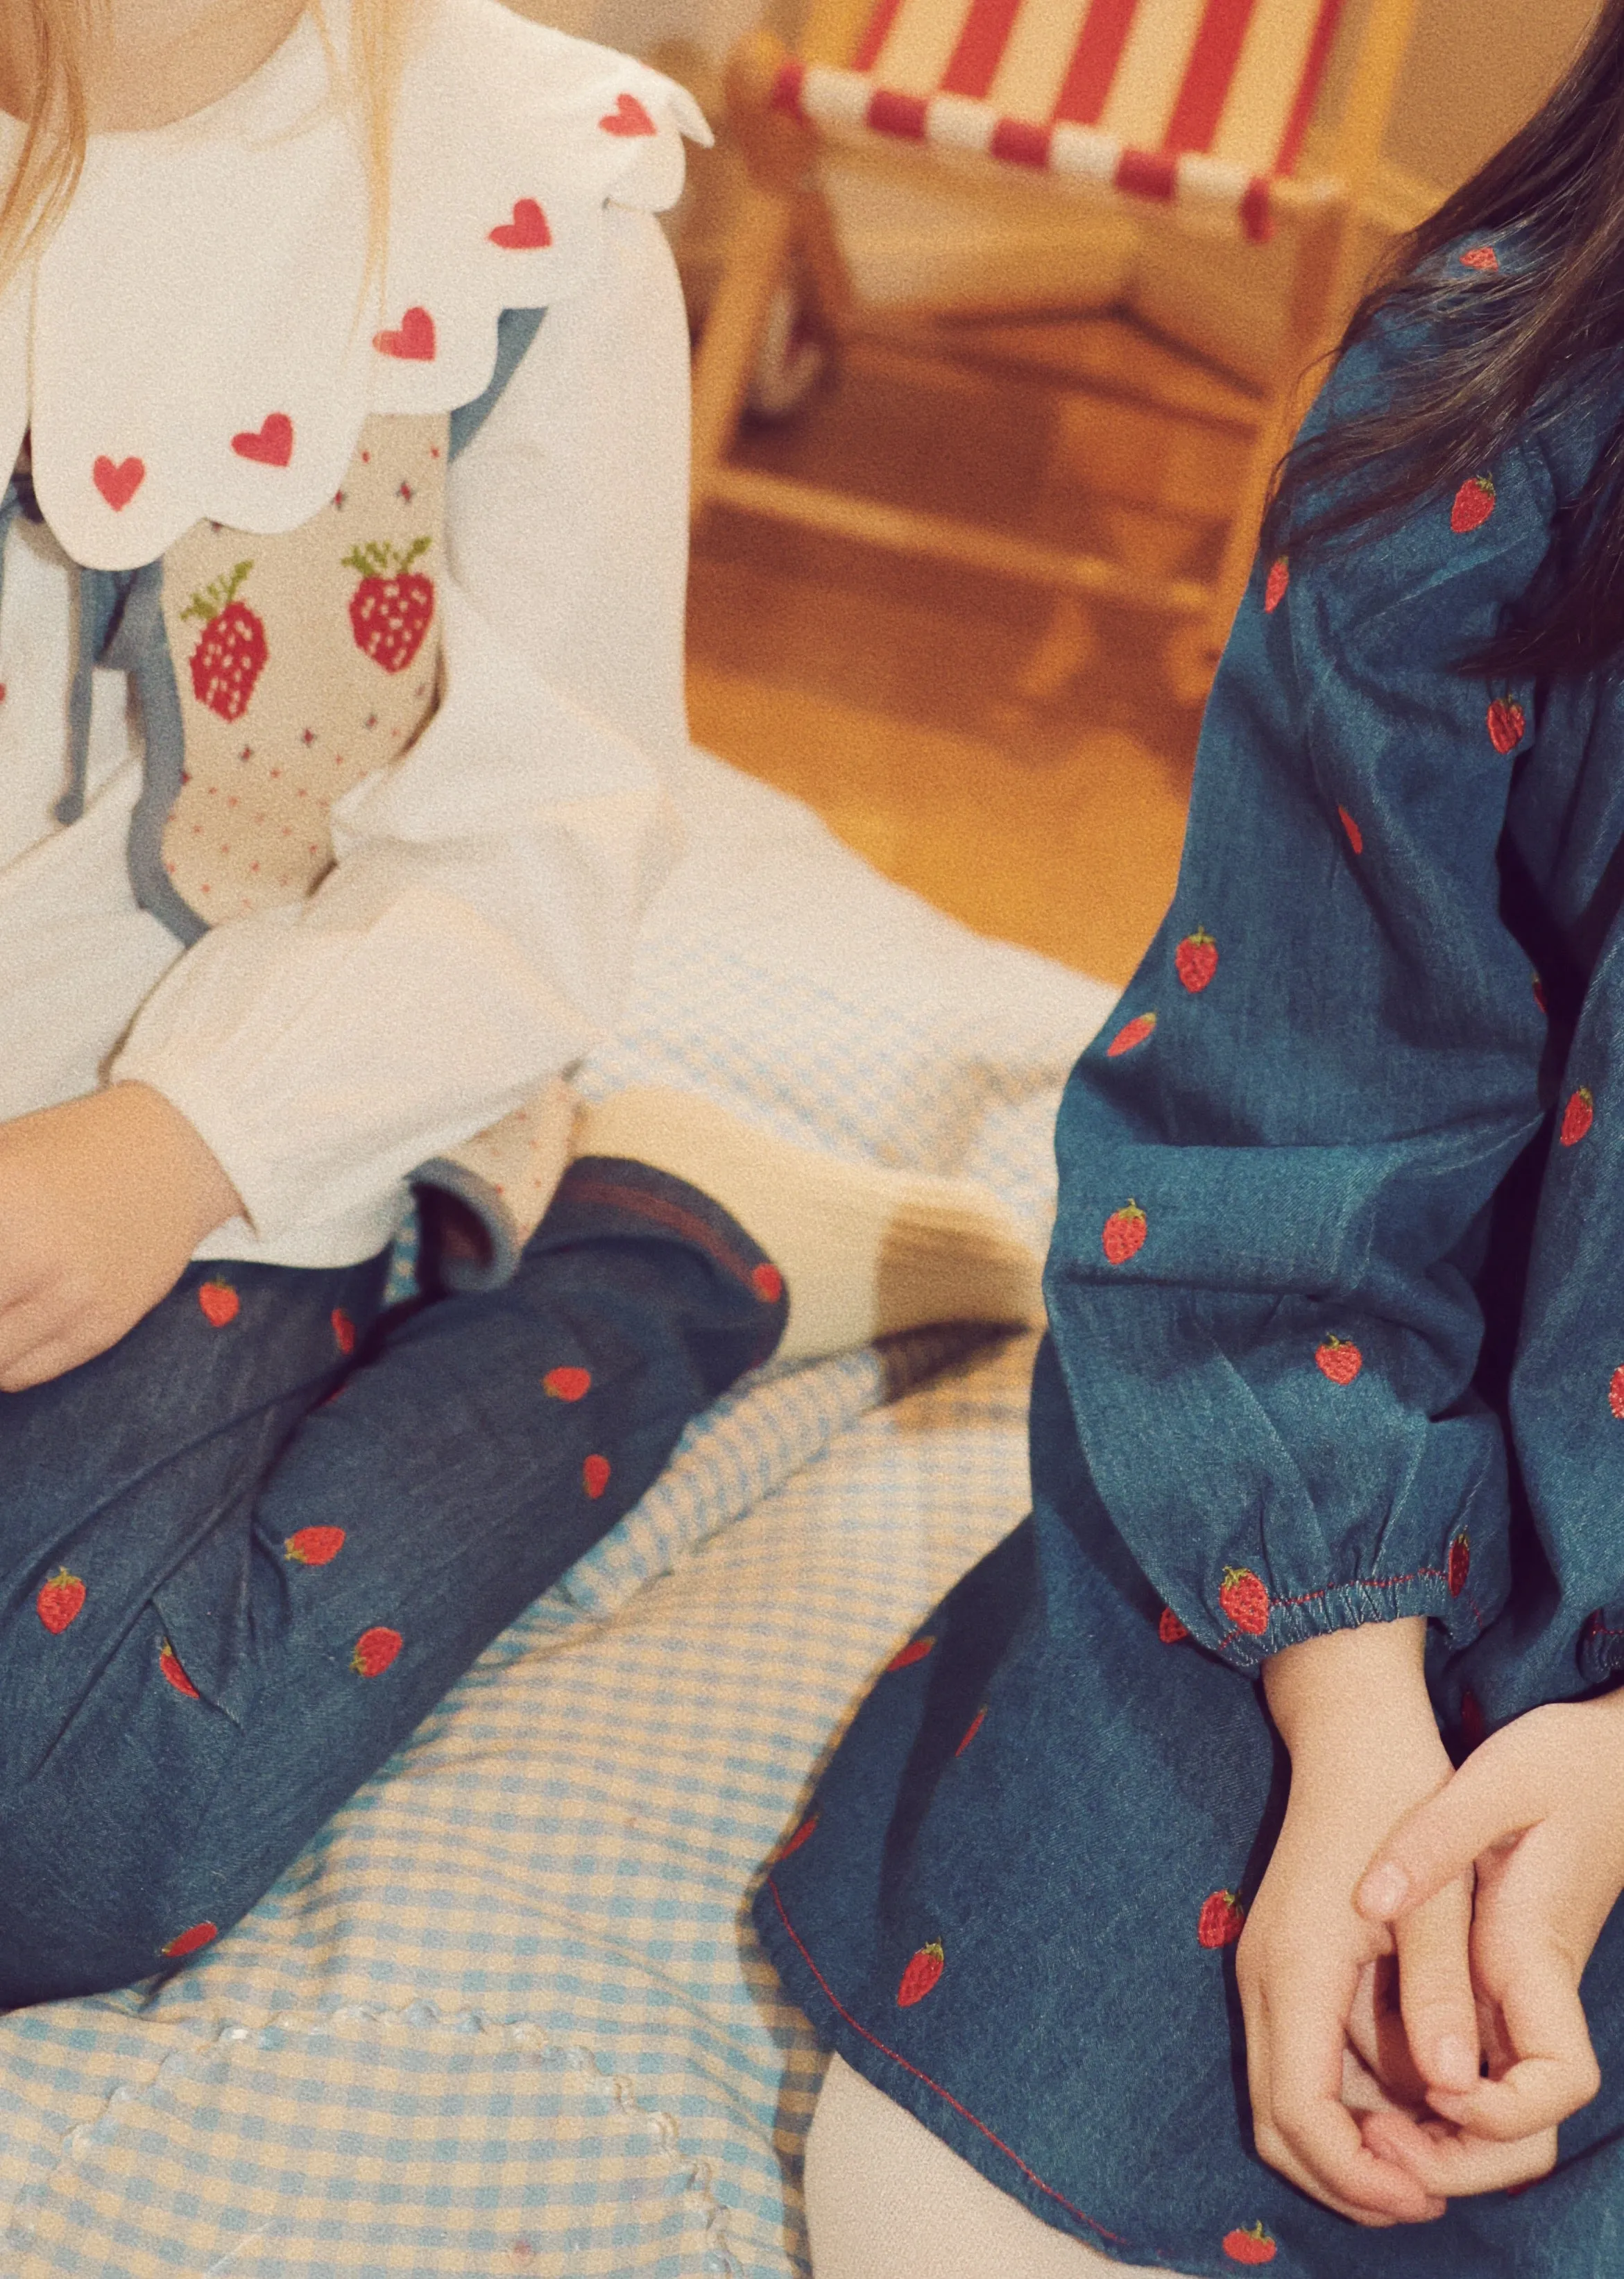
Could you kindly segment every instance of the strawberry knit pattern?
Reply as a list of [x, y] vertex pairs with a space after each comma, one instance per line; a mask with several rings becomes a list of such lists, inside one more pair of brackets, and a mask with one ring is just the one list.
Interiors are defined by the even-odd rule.
[[[1281, 1827], [1291, 1773], [1254, 1683], [1267, 1655], [1333, 1631], [1409, 1615], [1427, 1620], [1432, 1707], [1457, 1759], [1519, 1715], [1624, 1676], [1624, 1346], [1617, 1294], [1624, 1209], [1624, 909], [1613, 854], [1624, 837], [1624, 689], [1613, 676], [1534, 687], [1461, 671], [1527, 590], [1624, 415], [1624, 379], [1591, 411], [1552, 413], [1481, 472], [1358, 541], [1259, 562], [1207, 704], [1177, 894], [1122, 1003], [1072, 1071], [1055, 1135], [1061, 1190], [1030, 1408], [1031, 1515], [918, 1621], [929, 1662], [875, 1679], [804, 1807], [817, 1836], [766, 1867], [754, 1921], [787, 1991], [829, 2046], [1038, 2218], [1126, 2264], [1215, 2279], [1251, 2267], [1304, 2279], [1600, 2279], [1624, 2204], [1624, 1907], [1603, 1929], [1584, 1982], [1602, 2090], [1563, 2131], [1558, 2169], [1525, 2193], [1456, 2197], [1437, 2223], [1363, 2230], [1300, 2193], [1257, 2156], [1251, 2132], [1234, 1957]], [[1343, 362], [1312, 416], [1322, 422], [1403, 396], [1427, 348], [1392, 317]], [[1495, 272], [1469, 244], [1447, 257], [1456, 291]]]

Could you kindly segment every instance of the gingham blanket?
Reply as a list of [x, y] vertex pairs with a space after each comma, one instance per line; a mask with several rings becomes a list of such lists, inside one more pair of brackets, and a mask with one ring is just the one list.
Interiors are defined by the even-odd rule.
[[[182, 1973], [131, 1992], [0, 2018], [0, 2272], [5, 2278], [326, 2279], [326, 2275], [782, 2279], [802, 2266], [793, 2176], [819, 2064], [804, 2023], [781, 2002], [743, 1915], [751, 1874], [784, 1830], [864, 1683], [949, 1581], [1023, 1510], [1026, 1339], [941, 1368], [956, 1341], [938, 1333], [747, 1383], [694, 1426], [666, 1475], [613, 1534], [495, 1644], [396, 1759], [342, 1811], [242, 1925]], [[1049, 1194], [1048, 1130], [1063, 1072], [1111, 1002], [1101, 986], [968, 934], [874, 878], [799, 809], [697, 755], [688, 791], [694, 845], [649, 922], [631, 1017], [587, 1076], [599, 1091], [636, 1077], [708, 1090], [792, 1137], [987, 1179], [1041, 1223]]]

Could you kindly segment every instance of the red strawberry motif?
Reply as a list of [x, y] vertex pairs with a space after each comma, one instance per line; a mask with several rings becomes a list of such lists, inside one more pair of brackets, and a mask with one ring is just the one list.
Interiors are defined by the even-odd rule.
[[1497, 501], [1496, 488], [1490, 476], [1482, 475], [1469, 478], [1462, 484], [1452, 503], [1451, 513], [1451, 528], [1456, 534], [1467, 534], [1482, 526], [1493, 513]]
[[942, 1973], [945, 1959], [943, 1945], [939, 1941], [932, 1941], [915, 1953], [908, 1961], [900, 1983], [896, 1999], [899, 2007], [912, 2007], [923, 1999], [936, 1985]]
[[194, 596], [180, 616], [199, 621], [204, 629], [189, 659], [191, 681], [196, 700], [226, 721], [238, 719], [247, 709], [269, 655], [264, 625], [260, 618], [235, 595], [254, 566], [251, 560], [239, 562], [227, 578], [216, 580]]
[[1245, 1927], [1245, 1911], [1234, 1891], [1221, 1890], [1211, 1892], [1203, 1903], [1198, 1921], [1197, 1934], [1199, 1944], [1207, 1949], [1220, 1949], [1237, 1942]]
[[1158, 1622], [1158, 1634], [1161, 1642], [1170, 1645], [1179, 1643], [1189, 1638], [1190, 1631], [1170, 1607], [1163, 1607]]
[[85, 1602], [87, 1592], [83, 1580], [63, 1568], [57, 1569], [42, 1586], [36, 1597], [36, 1611], [42, 1624], [50, 1634], [59, 1635], [76, 1619]]
[[1531, 977], [1532, 994], [1540, 1010], [1544, 1013], [1548, 1010], [1543, 979], [1544, 978], [1536, 971]]
[[885, 1674], [895, 1674], [926, 1658], [932, 1651], [936, 1641], [934, 1636], [927, 1635], [914, 1639], [899, 1651], [885, 1666]]
[[582, 1468], [583, 1483], [587, 1498], [596, 1500], [601, 1498], [607, 1488], [611, 1474], [611, 1467], [608, 1459], [600, 1454], [589, 1454], [585, 1460]]
[[95, 487], [113, 512], [122, 511], [142, 486], [147, 472], [144, 463], [137, 457], [129, 457], [118, 464], [104, 455], [97, 457], [93, 464], [92, 475]]
[[1498, 272], [1499, 265], [1497, 253], [1490, 245], [1478, 245], [1464, 250], [1459, 257], [1461, 265], [1475, 271], [1488, 273]]
[[315, 1525], [298, 1530], [284, 1542], [285, 1557], [293, 1563], [311, 1567], [325, 1566], [335, 1558], [346, 1540], [346, 1531], [334, 1525]]
[[1624, 1422], [1624, 1366], [1614, 1370], [1610, 1381], [1609, 1394], [1609, 1405], [1614, 1417]]
[[1447, 1575], [1448, 1587], [1452, 1597], [1459, 1597], [1466, 1586], [1470, 1568], [1470, 1545], [1468, 1532], [1462, 1531], [1456, 1534], [1450, 1544], [1447, 1560]]
[[1571, 1147], [1578, 1144], [1588, 1133], [1593, 1122], [1594, 1113], [1593, 1095], [1587, 1087], [1579, 1087], [1571, 1096], [1565, 1109], [1559, 1136], [1562, 1147]]
[[349, 605], [355, 644], [390, 674], [405, 671], [417, 656], [433, 618], [436, 596], [433, 580], [410, 566], [432, 547], [432, 538], [421, 535], [402, 554], [390, 545], [374, 542], [358, 546], [343, 558], [344, 565], [356, 571], [362, 579]]
[[175, 1690], [189, 1699], [201, 1699], [198, 1690], [187, 1675], [170, 1641], [166, 1638], [162, 1641], [159, 1658], [159, 1666], [162, 1676]]
[[977, 1713], [954, 1751], [955, 1757], [961, 1756], [969, 1746], [978, 1732], [987, 1715], [986, 1707], [983, 1706]]
[[569, 1403], [580, 1400], [590, 1389], [592, 1382], [590, 1372], [582, 1367], [562, 1365], [547, 1371], [541, 1381], [544, 1392], [550, 1397]]
[[335, 1342], [341, 1354], [347, 1357], [353, 1354], [356, 1342], [356, 1327], [351, 1316], [343, 1308], [334, 1308], [331, 1315], [331, 1324]]
[[1222, 2244], [1225, 2254], [1237, 2263], [1249, 2266], [1260, 2266], [1272, 2261], [1277, 2252], [1276, 2243], [1260, 2222], [1247, 2229], [1234, 2229], [1224, 2237]]
[[759, 1299], [765, 1304], [775, 1305], [782, 1299], [785, 1285], [781, 1271], [775, 1264], [764, 1262], [753, 1268], [750, 1277], [751, 1286]]
[[778, 1856], [779, 1861], [786, 1860], [807, 1843], [815, 1831], [818, 1823], [818, 1815], [814, 1815], [802, 1822], [781, 1848]]
[[1260, 1578], [1250, 1569], [1229, 1568], [1224, 1570], [1219, 1598], [1222, 1609], [1235, 1627], [1249, 1635], [1260, 1636], [1267, 1631], [1269, 1620], [1270, 1602], [1268, 1592]]
[[218, 1935], [218, 1926], [211, 1921], [203, 1921], [181, 1932], [165, 1945], [160, 1951], [167, 1958], [177, 1959], [189, 1955], [211, 1943]]
[[1459, 1722], [1462, 1737], [1469, 1751], [1476, 1748], [1486, 1736], [1486, 1722], [1481, 1704], [1474, 1692], [1468, 1690], [1462, 1694], [1459, 1709]]
[[386, 1625], [368, 1629], [359, 1638], [352, 1653], [350, 1667], [357, 1674], [371, 1679], [387, 1669], [397, 1657], [403, 1646], [403, 1638], [398, 1631]]
[[1352, 850], [1356, 856], [1362, 855], [1364, 842], [1360, 826], [1345, 807], [1339, 805], [1337, 811], [1339, 818]]
[[437, 352], [436, 329], [431, 313], [418, 305], [406, 310], [398, 330], [382, 330], [374, 335], [373, 347], [379, 353], [402, 361], [433, 361]]
[[1496, 750], [1503, 756], [1510, 753], [1521, 740], [1526, 730], [1526, 717], [1522, 708], [1512, 699], [1496, 699], [1490, 705], [1486, 717], [1489, 736]]
[[542, 208], [535, 198], [523, 197], [514, 203], [511, 221], [495, 226], [488, 234], [491, 242], [500, 247], [509, 249], [528, 249], [546, 248], [552, 243], [552, 235]]
[[1148, 1012], [1131, 1018], [1116, 1034], [1107, 1047], [1107, 1056], [1114, 1058], [1121, 1056], [1133, 1050], [1151, 1036], [1156, 1027], [1157, 1017], [1154, 1012]]
[[1127, 1205], [1112, 1214], [1105, 1224], [1102, 1234], [1102, 1246], [1107, 1261], [1114, 1265], [1124, 1262], [1137, 1254], [1145, 1239], [1147, 1223], [1145, 1212], [1130, 1199]]
[[267, 417], [259, 430], [237, 433], [231, 441], [234, 452], [248, 460], [278, 468], [285, 468], [290, 464], [294, 449], [295, 433], [292, 420], [286, 413], [273, 412]]
[[615, 112], [600, 119], [599, 124], [602, 130], [615, 136], [625, 138], [654, 135], [657, 130], [648, 112], [637, 97], [626, 91], [618, 96]]
[[1199, 928], [1180, 943], [1176, 952], [1176, 968], [1181, 983], [1191, 994], [1198, 994], [1207, 987], [1216, 971], [1219, 960], [1216, 944], [1212, 937]]
[[241, 1306], [240, 1295], [231, 1285], [217, 1279], [211, 1279], [201, 1285], [198, 1293], [200, 1308], [211, 1326], [220, 1328], [227, 1325], [237, 1317]]
[[1331, 1382], [1340, 1386], [1350, 1385], [1357, 1378], [1363, 1366], [1362, 1353], [1354, 1343], [1332, 1334], [1327, 1337], [1315, 1351], [1314, 1361], [1323, 1375]]
[[1265, 613], [1273, 613], [1278, 607], [1288, 591], [1290, 580], [1289, 564], [1286, 556], [1280, 556], [1270, 565], [1266, 582], [1264, 601]]

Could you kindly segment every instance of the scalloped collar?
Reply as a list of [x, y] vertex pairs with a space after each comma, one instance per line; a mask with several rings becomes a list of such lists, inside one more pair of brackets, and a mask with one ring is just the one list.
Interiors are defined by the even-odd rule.
[[[449, 411], [480, 395], [494, 374], [502, 310], [550, 305], [583, 284], [599, 263], [606, 201], [659, 211], [680, 194], [683, 134], [710, 141], [701, 112], [683, 88], [628, 58], [521, 19], [494, 0], [425, 0], [396, 112], [387, 266], [367, 288], [367, 181], [352, 127], [333, 95], [330, 54], [309, 17], [241, 88], [193, 117], [161, 129], [92, 137], [82, 180], [59, 226], [0, 298], [0, 466], [11, 466], [27, 432], [42, 513], [70, 557], [88, 568], [128, 569], [156, 558], [201, 518], [267, 534], [299, 526], [338, 488], [368, 415]], [[17, 122], [0, 119], [0, 167], [22, 141]], [[332, 35], [341, 41], [345, 13], [330, 8]]]

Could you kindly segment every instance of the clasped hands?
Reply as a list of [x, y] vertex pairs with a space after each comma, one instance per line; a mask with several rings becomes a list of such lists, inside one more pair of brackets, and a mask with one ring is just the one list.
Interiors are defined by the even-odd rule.
[[1545, 2175], [1556, 2160], [1557, 2126], [1596, 2095], [1600, 2077], [1578, 1991], [1583, 1968], [1624, 1884], [1624, 1693], [1536, 1709], [1495, 1733], [1456, 1771], [1442, 1746], [1421, 1673], [1425, 1623], [1416, 1619], [1346, 1631], [1287, 1649], [1266, 1665], [1265, 1691], [1293, 1766], [1286, 1820], [1237, 1952], [1255, 2136], [1260, 2156], [1324, 2205], [1367, 2227], [1433, 2220], [1452, 2197], [1513, 2187]]

